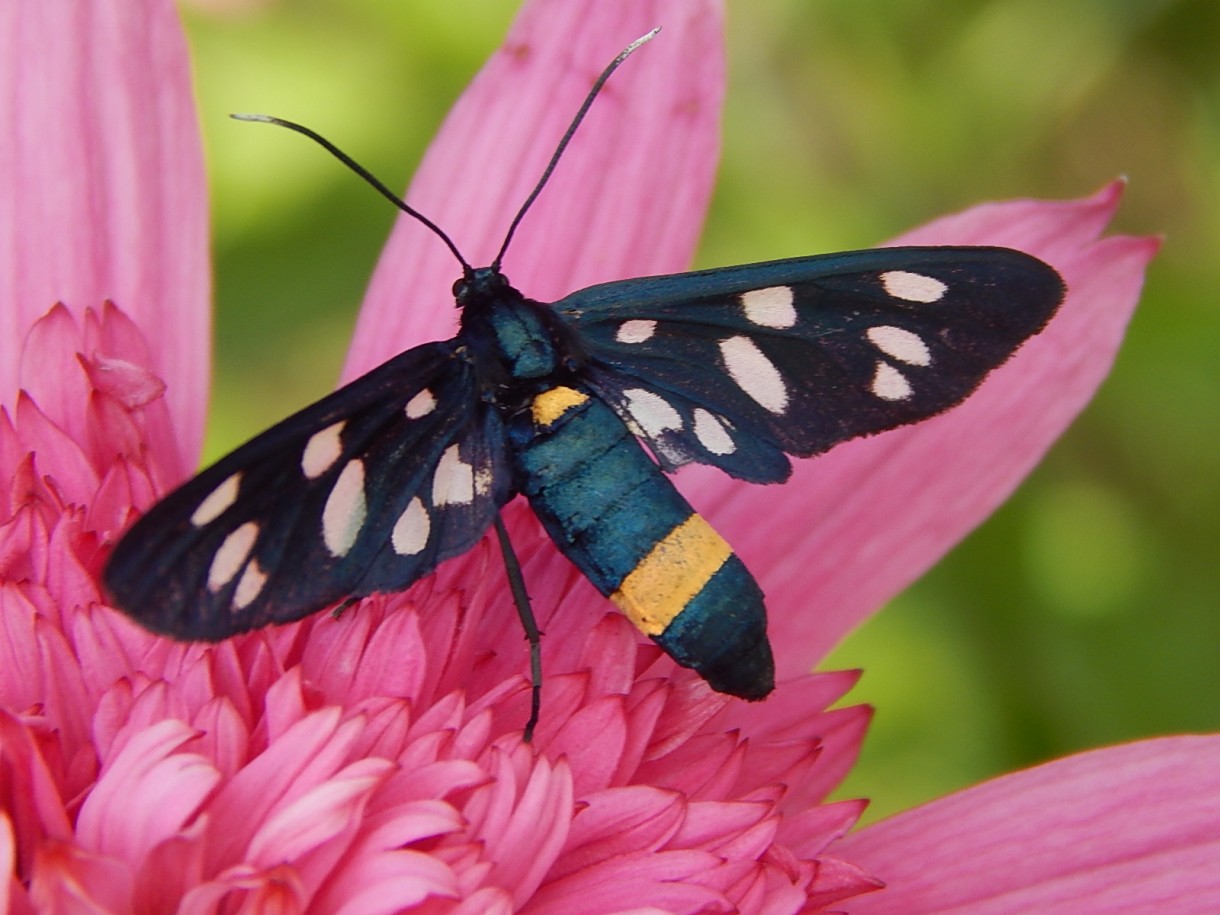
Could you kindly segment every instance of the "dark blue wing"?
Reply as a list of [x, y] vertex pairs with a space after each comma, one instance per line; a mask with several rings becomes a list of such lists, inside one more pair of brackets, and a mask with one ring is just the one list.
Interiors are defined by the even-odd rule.
[[556, 312], [575, 329], [589, 359], [582, 372], [592, 387], [646, 441], [666, 470], [691, 462], [714, 465], [739, 478], [757, 482], [782, 481], [791, 470], [784, 452], [801, 457], [820, 453], [846, 440], [924, 419], [956, 405], [1053, 315], [1064, 296], [1064, 283], [1053, 269], [1031, 256], [1005, 248], [878, 248], [874, 249], [609, 283], [581, 290], [555, 303]]
[[106, 567], [105, 583], [116, 605], [152, 630], [186, 639], [216, 640], [270, 623], [297, 619], [344, 598], [405, 588], [445, 559], [466, 551], [478, 540], [510, 493], [511, 478], [503, 451], [504, 433], [499, 415], [480, 399], [473, 371], [453, 341], [423, 345], [402, 354], [251, 440], [153, 506], [118, 543]]

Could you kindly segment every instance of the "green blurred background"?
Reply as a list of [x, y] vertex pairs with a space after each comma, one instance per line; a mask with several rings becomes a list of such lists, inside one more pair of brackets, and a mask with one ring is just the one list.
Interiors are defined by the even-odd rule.
[[[707, 266], [871, 245], [939, 214], [991, 198], [1084, 196], [1119, 174], [1131, 179], [1116, 230], [1166, 236], [1118, 364], [1096, 400], [1013, 499], [935, 569], [843, 645], [823, 666], [867, 670], [852, 699], [874, 703], [878, 713], [859, 766], [841, 793], [872, 798], [874, 818], [990, 776], [1090, 747], [1167, 733], [1220, 730], [1220, 515], [1217, 511], [1220, 366], [1220, 5], [1213, 0], [876, 0], [751, 0], [730, 9], [730, 78], [723, 168], [697, 264]], [[226, 119], [229, 111], [265, 111], [305, 121], [336, 140], [395, 188], [402, 188], [452, 100], [503, 35], [518, 4], [504, 0], [312, 0], [252, 3], [196, 0], [187, 9], [215, 206], [217, 353], [208, 455], [215, 456], [334, 385], [366, 280], [395, 214], [313, 146]]]

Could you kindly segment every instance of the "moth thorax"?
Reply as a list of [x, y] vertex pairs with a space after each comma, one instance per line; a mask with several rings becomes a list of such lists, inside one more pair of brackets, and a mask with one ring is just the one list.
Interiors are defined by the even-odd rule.
[[533, 310], [522, 305], [514, 308], [502, 308], [493, 315], [492, 322], [501, 355], [510, 374], [517, 379], [532, 379], [548, 376], [555, 371], [558, 363], [556, 351], [549, 331], [540, 318]]

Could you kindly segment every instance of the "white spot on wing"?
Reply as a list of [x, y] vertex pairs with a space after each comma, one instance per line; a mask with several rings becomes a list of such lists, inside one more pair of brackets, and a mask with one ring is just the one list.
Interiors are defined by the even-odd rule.
[[475, 490], [480, 495], [485, 495], [490, 492], [494, 476], [491, 467], [481, 467], [475, 471], [474, 476]]
[[694, 431], [698, 440], [709, 452], [719, 455], [725, 455], [733, 453], [736, 449], [736, 445], [722, 422], [717, 416], [702, 408], [696, 408], [694, 412]]
[[641, 319], [633, 319], [622, 322], [616, 333], [616, 340], [619, 342], [632, 344], [644, 342], [654, 334], [656, 327], [656, 321]]
[[265, 584], [268, 576], [261, 568], [255, 558], [247, 565], [236, 587], [232, 600], [234, 608], [240, 610], [246, 608], [258, 596]]
[[347, 554], [354, 544], [367, 517], [367, 505], [364, 490], [364, 468], [361, 460], [353, 459], [344, 468], [337, 479], [324, 507], [322, 518], [322, 534], [325, 545], [332, 556], [341, 557]]
[[426, 546], [430, 531], [430, 519], [421, 500], [416, 497], [411, 500], [393, 527], [391, 540], [393, 548], [397, 554], [405, 556], [418, 554]]
[[782, 414], [787, 407], [788, 397], [786, 386], [779, 371], [753, 341], [743, 336], [734, 336], [721, 341], [720, 348], [726, 369], [737, 385], [748, 395], [771, 413]]
[[417, 419], [427, 415], [435, 410], [437, 403], [435, 397], [430, 390], [425, 388], [419, 392], [406, 404], [405, 413], [409, 419]]
[[793, 302], [794, 298], [792, 288], [785, 286], [777, 286], [744, 292], [740, 298], [747, 319], [756, 325], [776, 329], [790, 329], [796, 322], [797, 317]]
[[668, 429], [680, 429], [682, 425], [682, 418], [673, 406], [656, 393], [643, 389], [630, 389], [622, 392], [627, 401], [626, 407], [632, 418], [646, 436], [656, 436]]
[[865, 334], [870, 342], [887, 355], [906, 364], [917, 366], [929, 366], [932, 360], [930, 351], [924, 341], [915, 333], [903, 328], [885, 325], [870, 327]]
[[214, 556], [208, 572], [207, 585], [210, 591], [217, 592], [235, 577], [245, 562], [256, 541], [259, 531], [259, 525], [251, 520], [233, 530], [224, 540]]
[[242, 473], [238, 472], [227, 478], [200, 503], [190, 517], [191, 524], [196, 527], [203, 527], [218, 517], [236, 501]]
[[881, 280], [886, 292], [890, 295], [903, 300], [922, 303], [933, 303], [942, 298], [948, 288], [946, 284], [935, 278], [907, 271], [889, 271], [881, 274]]
[[346, 423], [340, 421], [314, 434], [306, 444], [301, 461], [302, 471], [308, 479], [317, 479], [335, 464], [342, 452], [341, 433]]
[[437, 507], [452, 504], [466, 505], [473, 501], [475, 491], [473, 468], [470, 464], [462, 461], [459, 452], [459, 446], [455, 444], [446, 449], [438, 463], [433, 479], [432, 496], [432, 504]]
[[912, 395], [913, 391], [910, 384], [904, 375], [894, 367], [884, 362], [878, 362], [873, 380], [871, 384], [871, 390], [874, 395], [886, 401], [899, 401], [907, 399]]

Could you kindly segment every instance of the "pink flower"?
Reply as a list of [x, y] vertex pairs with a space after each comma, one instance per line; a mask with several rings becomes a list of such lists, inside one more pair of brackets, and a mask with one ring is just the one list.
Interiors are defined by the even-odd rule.
[[[206, 220], [184, 45], [169, 0], [95, 0], [73, 7], [12, 4], [1, 17], [4, 115], [22, 142], [3, 148], [3, 231], [0, 448], [0, 690], [0, 911], [397, 912], [811, 911], [830, 905], [909, 912], [969, 904], [975, 912], [1078, 907], [1080, 898], [1214, 902], [1215, 739], [1186, 738], [1102, 751], [1003, 779], [845, 838], [862, 805], [823, 801], [852, 763], [869, 715], [860, 707], [824, 711], [852, 686], [854, 674], [802, 674], [824, 648], [991, 509], [1084, 402], [1107, 368], [1154, 245], [1139, 239], [1096, 240], [1117, 203], [1117, 187], [1075, 204], [995, 204], [925, 228], [926, 240], [1011, 242], [1056, 263], [1074, 287], [1062, 316], [963, 408], [933, 423], [859, 443], [804, 468], [775, 505], [822, 519], [779, 563], [755, 556], [765, 535], [739, 508], [742, 489], [722, 479], [685, 474], [771, 591], [775, 639], [785, 680], [767, 703], [749, 706], [717, 695], [646, 645], [565, 562], [524, 510], [508, 517], [545, 630], [546, 697], [535, 745], [519, 740], [528, 700], [524, 649], [494, 551], [484, 543], [406, 593], [367, 600], [351, 610], [202, 647], [156, 639], [104, 604], [97, 577], [109, 545], [132, 513], [182, 477], [198, 452], [205, 382]], [[617, 75], [525, 226], [505, 268], [520, 286], [543, 299], [600, 279], [683, 268], [695, 241], [714, 166], [722, 76], [720, 5], [712, 0], [535, 0], [448, 122], [416, 179], [410, 200], [448, 228], [472, 261], [487, 259], [597, 65], [657, 22], [667, 31]], [[353, 347], [349, 375], [423, 339], [449, 334], [452, 262], [432, 237], [403, 221], [385, 251]], [[843, 480], [868, 477], [851, 503], [833, 501]], [[804, 611], [812, 587], [821, 616]]]

